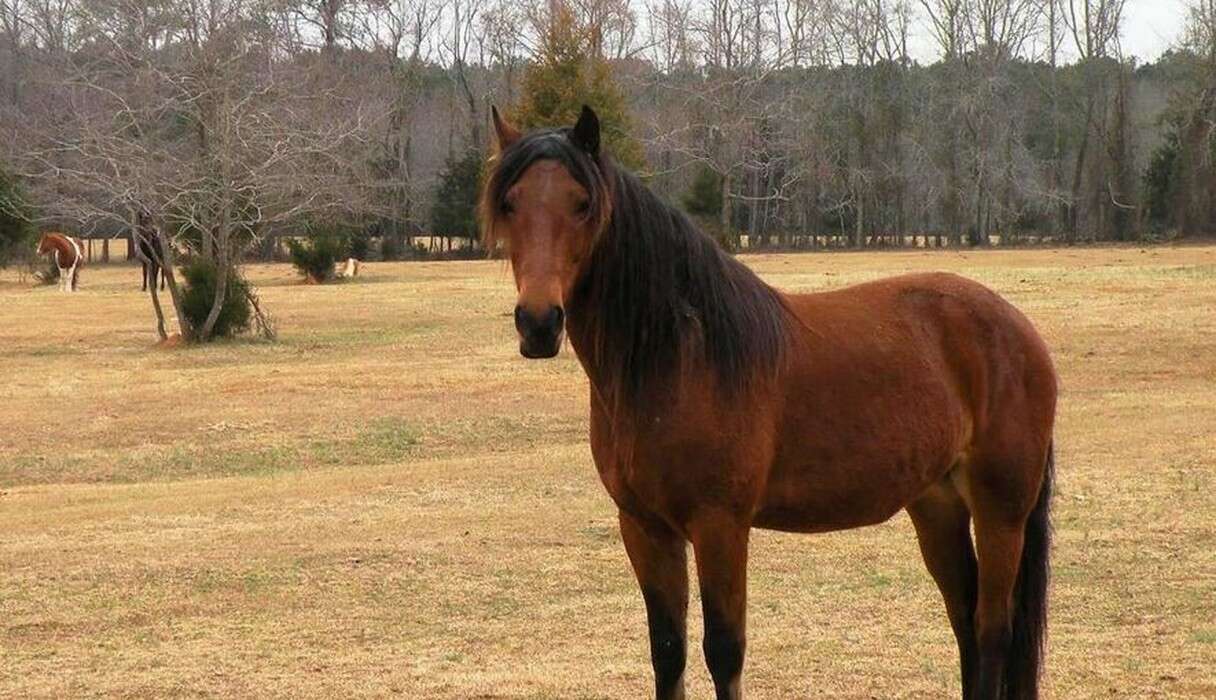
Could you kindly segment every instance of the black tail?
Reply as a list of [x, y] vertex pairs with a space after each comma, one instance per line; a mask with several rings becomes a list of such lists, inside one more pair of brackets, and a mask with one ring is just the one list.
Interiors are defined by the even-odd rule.
[[1048, 606], [1049, 561], [1051, 538], [1050, 511], [1054, 465], [1054, 446], [1049, 446], [1043, 479], [1037, 502], [1025, 525], [1024, 542], [1014, 596], [1014, 610], [1010, 651], [1006, 661], [1004, 683], [1007, 700], [1034, 700], [1038, 698], [1038, 685], [1046, 633]]

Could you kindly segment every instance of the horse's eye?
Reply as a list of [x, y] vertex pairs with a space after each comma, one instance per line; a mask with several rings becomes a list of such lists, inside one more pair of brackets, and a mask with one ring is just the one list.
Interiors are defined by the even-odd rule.
[[514, 213], [514, 207], [509, 201], [505, 201], [500, 205], [500, 210], [502, 215], [509, 215]]
[[576, 208], [576, 213], [582, 215], [586, 214], [589, 210], [589, 201], [584, 200], [579, 203]]

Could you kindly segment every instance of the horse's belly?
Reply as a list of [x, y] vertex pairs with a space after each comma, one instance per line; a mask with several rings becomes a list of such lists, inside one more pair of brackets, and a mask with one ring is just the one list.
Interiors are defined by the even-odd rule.
[[964, 454], [969, 440], [971, 418], [948, 375], [920, 355], [909, 353], [899, 359], [882, 355], [879, 367], [858, 360], [834, 373], [808, 374], [792, 385], [778, 433], [777, 451], [767, 475], [764, 496], [753, 520], [757, 526], [792, 531], [827, 531], [877, 524], [890, 518], [941, 479]]
[[818, 490], [804, 484], [770, 483], [763, 502], [752, 523], [757, 527], [792, 532], [824, 532], [854, 528], [881, 523], [887, 520], [912, 501], [933, 482], [920, 478], [896, 482], [833, 483], [831, 487]]
[[960, 458], [961, 432], [949, 429], [944, 422], [937, 431], [924, 431], [887, 433], [869, 432], [870, 438], [837, 439], [818, 444], [786, 444], [769, 472], [763, 499], [754, 519], [756, 526], [773, 529], [806, 532], [831, 531], [881, 523], [908, 505], [941, 479]]

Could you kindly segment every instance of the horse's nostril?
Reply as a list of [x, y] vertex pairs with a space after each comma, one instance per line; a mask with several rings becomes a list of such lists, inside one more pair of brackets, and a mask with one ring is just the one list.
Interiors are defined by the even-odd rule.
[[564, 311], [562, 307], [555, 305], [550, 307], [543, 315], [530, 312], [521, 305], [517, 305], [514, 314], [516, 328], [522, 336], [545, 335], [555, 335], [561, 332], [564, 319]]

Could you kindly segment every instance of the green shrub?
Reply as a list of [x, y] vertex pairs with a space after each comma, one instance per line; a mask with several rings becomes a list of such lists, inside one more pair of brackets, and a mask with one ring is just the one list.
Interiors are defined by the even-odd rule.
[[361, 261], [367, 261], [370, 250], [370, 236], [365, 229], [360, 229], [351, 234], [349, 241], [349, 257], [353, 257]]
[[[214, 297], [218, 276], [215, 263], [197, 257], [182, 266], [181, 271], [184, 281], [182, 296], [182, 310], [193, 329], [197, 332], [201, 330], [211, 309]], [[246, 330], [250, 327], [252, 312], [249, 300], [248, 284], [236, 270], [229, 273], [225, 299], [212, 333], [212, 337], [229, 337]]]
[[405, 247], [401, 238], [395, 235], [389, 234], [381, 236], [380, 245], [380, 251], [381, 259], [385, 261], [394, 261], [402, 259], [405, 251]]
[[682, 201], [685, 211], [692, 216], [715, 224], [721, 213], [722, 201], [722, 177], [708, 167], [702, 166], [698, 170], [688, 191], [684, 196]]
[[1173, 202], [1178, 184], [1180, 145], [1177, 130], [1169, 131], [1164, 142], [1152, 153], [1149, 163], [1142, 176], [1146, 219], [1155, 231], [1166, 230], [1173, 222]]
[[476, 216], [477, 204], [480, 189], [483, 158], [479, 150], [470, 149], [461, 157], [449, 156], [439, 181], [431, 211], [431, 228], [434, 233], [445, 236], [452, 236], [475, 240], [478, 233], [478, 224]]
[[0, 268], [4, 267], [14, 258], [28, 258], [32, 253], [34, 229], [29, 222], [29, 208], [19, 183], [11, 177], [0, 166]]
[[288, 239], [287, 243], [292, 263], [302, 275], [314, 282], [320, 283], [332, 279], [335, 265], [339, 260], [344, 260], [350, 247], [349, 238], [333, 233], [325, 233], [313, 237], [302, 242], [295, 239]]
[[43, 285], [50, 285], [59, 283], [59, 269], [53, 258], [41, 260], [34, 258], [30, 258], [28, 268], [36, 282]]

